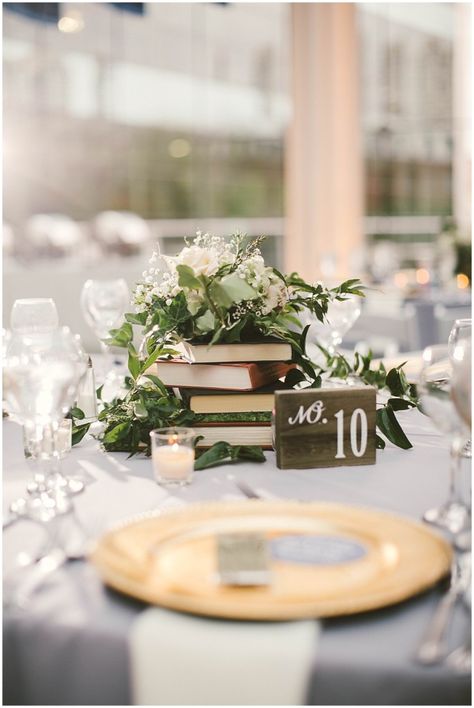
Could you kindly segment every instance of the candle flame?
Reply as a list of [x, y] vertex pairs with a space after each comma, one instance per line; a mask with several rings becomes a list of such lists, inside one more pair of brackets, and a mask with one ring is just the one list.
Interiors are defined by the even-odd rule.
[[457, 285], [458, 288], [462, 289], [466, 289], [469, 285], [469, 280], [468, 276], [463, 273], [459, 273], [456, 277]]
[[416, 280], [418, 284], [428, 284], [430, 280], [430, 275], [429, 271], [425, 268], [420, 268], [416, 270]]

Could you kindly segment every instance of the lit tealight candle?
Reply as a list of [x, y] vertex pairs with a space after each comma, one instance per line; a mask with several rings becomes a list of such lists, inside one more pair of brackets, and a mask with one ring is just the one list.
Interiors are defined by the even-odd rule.
[[152, 458], [155, 477], [160, 484], [183, 485], [191, 482], [194, 466], [194, 448], [192, 444], [194, 433], [188, 429], [176, 429], [170, 434], [169, 429], [165, 429], [166, 433], [159, 430], [151, 432], [152, 446]]

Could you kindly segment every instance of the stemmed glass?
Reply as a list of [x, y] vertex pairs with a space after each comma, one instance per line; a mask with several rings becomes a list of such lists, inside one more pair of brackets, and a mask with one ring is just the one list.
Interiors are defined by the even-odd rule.
[[329, 303], [327, 314], [324, 322], [321, 322], [315, 317], [311, 319], [311, 326], [309, 332], [311, 339], [322, 345], [328, 351], [331, 356], [337, 354], [337, 348], [341, 343], [345, 335], [355, 323], [361, 312], [360, 296], [350, 296], [343, 300], [335, 300]]
[[[452, 398], [455, 407], [466, 428], [466, 434], [471, 435], [472, 415], [471, 397], [472, 389], [471, 354], [472, 350], [471, 335], [471, 320], [458, 320], [454, 327], [449, 340], [451, 359], [453, 366]], [[456, 543], [461, 550], [471, 550], [471, 538], [470, 523], [468, 529], [457, 536]], [[470, 500], [471, 496], [471, 488], [465, 490], [465, 496], [468, 501], [469, 519], [471, 510]], [[468, 481], [472, 480], [469, 474]]]
[[418, 387], [422, 409], [433, 421], [440, 431], [449, 437], [451, 442], [450, 449], [450, 488], [448, 500], [439, 507], [430, 509], [424, 514], [424, 520], [446, 529], [456, 535], [465, 528], [469, 517], [469, 510], [463, 499], [460, 469], [462, 447], [465, 443], [468, 436], [467, 429], [456, 409], [453, 398], [453, 362], [449, 355], [450, 347], [442, 344], [426, 348], [423, 353], [423, 366], [420, 376]]
[[[448, 342], [450, 357], [453, 361], [455, 369], [459, 370], [464, 357], [463, 351], [467, 343], [470, 348], [472, 320], [468, 318], [456, 320], [449, 337]], [[462, 455], [467, 458], [472, 458], [471, 443], [470, 436], [469, 439], [464, 446], [462, 451]], [[466, 398], [466, 389], [461, 387], [457, 396]], [[470, 380], [470, 363], [466, 365], [466, 375], [468, 375]], [[468, 404], [470, 407], [470, 395]], [[456, 368], [456, 359], [458, 365]], [[470, 421], [469, 423], [469, 431], [470, 429]]]
[[50, 298], [29, 298], [25, 299], [17, 299], [13, 304], [10, 317], [10, 325], [12, 332], [16, 333], [31, 334], [42, 334], [57, 329], [59, 323], [57, 309], [54, 300]]
[[[33, 334], [13, 334], [7, 345], [3, 363], [4, 394], [9, 408], [29, 429], [34, 426], [36, 447], [33, 451], [33, 457], [48, 461], [48, 472], [45, 479], [40, 481], [36, 480], [28, 485], [28, 491], [34, 495], [40, 495], [44, 493], [65, 495], [79, 493], [85, 487], [81, 481], [73, 479], [67, 479], [60, 473], [60, 455], [56, 445], [59, 425], [75, 401], [79, 382], [85, 372], [86, 364], [69, 329], [64, 327], [50, 332], [40, 337]], [[51, 453], [48, 453], [42, 442], [46, 432], [51, 441]]]
[[[334, 356], [345, 335], [354, 324], [360, 315], [361, 311], [360, 296], [350, 296], [343, 300], [335, 300], [329, 303], [327, 315], [323, 323], [311, 313], [307, 312], [301, 319], [303, 325], [310, 325], [307, 337], [307, 352], [316, 363], [325, 363], [325, 357], [317, 345], [320, 345], [326, 349], [330, 356]], [[325, 385], [356, 385], [361, 382], [356, 374], [349, 374], [342, 383], [331, 377]]]
[[123, 388], [124, 380], [123, 362], [115, 356], [111, 356], [110, 347], [103, 341], [110, 337], [110, 330], [121, 325], [124, 313], [130, 302], [130, 294], [126, 281], [122, 278], [111, 280], [87, 280], [83, 287], [81, 295], [81, 305], [85, 320], [95, 333], [100, 342], [102, 352], [105, 359], [107, 375], [105, 384], [110, 391], [118, 391]]

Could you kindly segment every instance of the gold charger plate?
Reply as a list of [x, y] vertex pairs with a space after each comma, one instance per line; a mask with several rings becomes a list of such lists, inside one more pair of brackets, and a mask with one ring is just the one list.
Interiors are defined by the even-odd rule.
[[[99, 541], [91, 555], [91, 559], [105, 582], [116, 590], [147, 602], [190, 613], [227, 618], [254, 620], [283, 620], [344, 615], [371, 610], [402, 601], [428, 588], [444, 576], [450, 568], [451, 550], [444, 540], [420, 523], [379, 511], [336, 504], [254, 500], [239, 502], [223, 502], [194, 505], [178, 511], [156, 512], [133, 519], [106, 533]], [[216, 539], [218, 533], [259, 532], [270, 541], [282, 537], [336, 538], [343, 543], [354, 544], [365, 552], [359, 557], [329, 565], [306, 564], [272, 557], [270, 567], [273, 581], [268, 586], [244, 587], [223, 586], [217, 582]]]

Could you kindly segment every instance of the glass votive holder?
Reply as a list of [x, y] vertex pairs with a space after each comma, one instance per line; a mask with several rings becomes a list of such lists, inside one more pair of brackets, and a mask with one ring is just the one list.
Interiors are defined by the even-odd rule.
[[156, 481], [160, 484], [167, 486], [183, 486], [191, 483], [193, 475], [195, 454], [194, 445], [195, 432], [192, 428], [176, 427], [156, 429], [150, 432], [153, 468]]
[[[26, 458], [47, 458], [52, 455], [53, 449], [51, 434], [51, 430], [47, 428], [39, 431], [37, 427], [31, 424], [25, 424], [23, 427], [23, 435], [24, 453]], [[59, 425], [55, 435], [55, 439], [56, 453], [60, 459], [64, 458], [72, 449], [72, 423], [71, 419], [64, 419]]]

